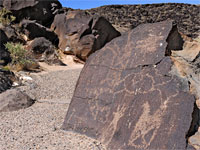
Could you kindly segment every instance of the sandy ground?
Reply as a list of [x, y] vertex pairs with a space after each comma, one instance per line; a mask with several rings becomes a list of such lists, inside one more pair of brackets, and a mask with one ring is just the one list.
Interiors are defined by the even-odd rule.
[[27, 74], [34, 80], [25, 82], [23, 86], [17, 88], [25, 92], [33, 98], [36, 99], [36, 103], [29, 108], [11, 112], [6, 112], [0, 113], [0, 150], [105, 150], [105, 147], [99, 142], [86, 136], [71, 132], [60, 130], [61, 127], [72, 97], [75, 86], [83, 65], [73, 63], [70, 57], [65, 59], [67, 66], [49, 66], [45, 64], [41, 64], [45, 71], [39, 73], [35, 73]]

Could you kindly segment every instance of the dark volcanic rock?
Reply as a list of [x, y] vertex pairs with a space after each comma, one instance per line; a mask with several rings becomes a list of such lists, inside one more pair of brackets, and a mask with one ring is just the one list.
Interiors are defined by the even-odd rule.
[[50, 26], [53, 20], [54, 16], [58, 10], [59, 9], [62, 7], [59, 1], [57, 0], [0, 0], [4, 2], [2, 2], [2, 6], [6, 8], [11, 11], [12, 11], [13, 15], [16, 16], [16, 19], [18, 22], [22, 20], [23, 19], [35, 20], [39, 23], [45, 26]]
[[56, 34], [49, 29], [39, 24], [34, 21], [27, 20], [23, 20], [20, 24], [20, 26], [22, 30], [23, 33], [31, 40], [35, 39], [33, 38], [44, 37], [49, 40], [54, 44], [57, 46], [58, 44], [58, 38]]
[[200, 60], [200, 42], [194, 40], [190, 40], [185, 42], [182, 51], [172, 51], [171, 56], [172, 59], [176, 68], [176, 73], [183, 78], [187, 80], [190, 84], [190, 91], [195, 94], [196, 99], [196, 103], [194, 106], [194, 110], [192, 116], [193, 116], [193, 120], [191, 124], [191, 127], [188, 134], [187, 135], [189, 143], [195, 147], [197, 149], [199, 149], [200, 143], [198, 133], [194, 133], [197, 132], [197, 131], [200, 133], [200, 130], [198, 131], [198, 127], [200, 129], [200, 87], [199, 89], [200, 81], [199, 75], [200, 69], [199, 70]]
[[77, 56], [79, 58], [83, 60], [86, 60], [89, 55], [99, 49], [103, 47], [106, 43], [111, 41], [114, 38], [120, 35], [121, 34], [112, 27], [112, 26], [105, 18], [101, 17], [91, 17], [90, 15], [83, 11], [77, 10], [79, 11], [70, 11], [66, 14], [68, 15], [63, 14], [59, 14], [55, 16], [54, 22], [52, 24], [51, 29], [58, 35], [59, 39], [59, 48], [66, 52], [66, 53], [71, 52]]
[[6, 48], [5, 49], [4, 43], [5, 45], [8, 41], [9, 40], [7, 36], [4, 31], [0, 29], [0, 42], [1, 40], [0, 45], [0, 65], [5, 65], [9, 62], [11, 61], [10, 55]]
[[26, 48], [30, 50], [31, 50], [32, 54], [32, 58], [33, 57], [37, 60], [39, 61], [43, 61], [50, 64], [56, 64], [63, 65], [63, 63], [59, 60], [58, 55], [58, 54], [54, 45], [52, 45], [52, 43], [48, 40], [43, 37], [39, 37], [41, 38], [35, 38]]
[[0, 70], [0, 93], [1, 93], [12, 87], [12, 85], [13, 81], [10, 79], [14, 78], [14, 74], [9, 71], [5, 71], [1, 69]]
[[12, 90], [7, 90], [7, 91], [0, 94], [0, 112], [15, 111], [17, 110], [26, 108], [30, 106], [34, 103], [34, 100], [33, 100], [27, 95], [20, 91], [16, 89], [10, 89]]
[[189, 88], [187, 82], [169, 72], [173, 64], [169, 56], [165, 56], [165, 52], [167, 47], [166, 39], [171, 40], [168, 37], [172, 28], [172, 21], [167, 21], [158, 23], [141, 25], [120, 37], [113, 40], [103, 48], [92, 55], [86, 63], [82, 71], [76, 87], [75, 92], [68, 110], [63, 126], [63, 130], [72, 130], [90, 136], [99, 140], [110, 149], [139, 150], [152, 149], [157, 150], [182, 149], [186, 149], [186, 135], [190, 128], [192, 117], [193, 108], [195, 100], [193, 95], [189, 94], [188, 90]]
[[15, 26], [7, 25], [5, 26], [1, 26], [0, 29], [3, 30], [7, 37], [9, 42], [20, 43], [25, 43], [24, 39], [23, 39], [17, 30]]
[[86, 11], [91, 13], [92, 14], [97, 14], [106, 18], [112, 25], [116, 25], [117, 29], [119, 29], [123, 27], [128, 28], [134, 28], [139, 25], [145, 23], [154, 23], [162, 21], [169, 19], [173, 20], [173, 23], [178, 25], [178, 30], [191, 37], [197, 37], [199, 33], [200, 29], [200, 7], [199, 5], [195, 5], [176, 3], [163, 3], [161, 4], [157, 4], [135, 5], [116, 5], [104, 6], [88, 10]]

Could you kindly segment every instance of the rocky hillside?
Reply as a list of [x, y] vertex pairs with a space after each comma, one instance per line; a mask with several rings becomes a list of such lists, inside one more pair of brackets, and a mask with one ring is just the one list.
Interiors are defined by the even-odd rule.
[[113, 25], [119, 30], [121, 30], [121, 28], [125, 28], [125, 31], [129, 29], [134, 28], [140, 24], [147, 23], [153, 23], [163, 21], [167, 19], [172, 19], [174, 22], [174, 24], [177, 24], [180, 31], [187, 35], [191, 37], [197, 37], [197, 33], [200, 32], [200, 6], [196, 5], [184, 4], [170, 3], [166, 4], [163, 3], [161, 4], [132, 5], [116, 5], [104, 6], [88, 10], [87, 11], [93, 15], [96, 14], [104, 17]]

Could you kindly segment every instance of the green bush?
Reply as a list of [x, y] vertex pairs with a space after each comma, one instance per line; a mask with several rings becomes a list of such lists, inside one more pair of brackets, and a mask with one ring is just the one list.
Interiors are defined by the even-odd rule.
[[5, 45], [5, 46], [8, 50], [10, 53], [11, 59], [12, 57], [11, 65], [16, 65], [25, 66], [25, 65], [33, 63], [31, 59], [28, 58], [28, 51], [24, 49], [22, 44], [18, 43], [7, 42]]
[[7, 71], [11, 71], [12, 70], [10, 66], [8, 65], [4, 66], [0, 69]]
[[0, 23], [2, 23], [4, 25], [8, 25], [12, 23], [16, 18], [16, 16], [15, 18], [12, 14], [11, 16], [11, 11], [10, 11], [5, 8], [4, 8], [0, 10]]

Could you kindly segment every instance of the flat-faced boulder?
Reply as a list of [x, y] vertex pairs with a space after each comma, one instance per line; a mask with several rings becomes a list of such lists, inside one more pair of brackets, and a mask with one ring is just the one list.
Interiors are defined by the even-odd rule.
[[[100, 50], [91, 55], [87, 61], [81, 73], [62, 128], [69, 131], [74, 131], [94, 138], [106, 145], [108, 149], [133, 150], [159, 150], [180, 149], [182, 150], [187, 148], [187, 137], [189, 129], [191, 129], [192, 116], [195, 99], [193, 95], [189, 93], [189, 89], [188, 82], [177, 76], [172, 72], [173, 62], [166, 54], [167, 47], [173, 49], [173, 45], [168, 45], [170, 42], [170, 34], [173, 29], [172, 22], [168, 20], [163, 22], [151, 24], [143, 24], [123, 35], [113, 40]], [[181, 49], [183, 45], [175, 45], [175, 49]]]
[[16, 21], [20, 21], [23, 19], [29, 18], [29, 20], [35, 20], [39, 23], [45, 26], [50, 26], [56, 13], [62, 6], [58, 0], [1, 0], [3, 1], [1, 5], [12, 12], [12, 14], [16, 17]]
[[16, 89], [11, 89], [9, 90], [8, 90], [0, 94], [0, 112], [15, 111], [17, 110], [26, 108], [32, 105], [35, 101], [29, 97], [29, 96], [22, 92]]
[[56, 15], [54, 21], [51, 26], [51, 29], [58, 35], [59, 39], [59, 48], [63, 50], [66, 53], [72, 53], [82, 60], [86, 60], [90, 54], [101, 48], [107, 43], [111, 41], [114, 38], [120, 35], [120, 33], [114, 29], [114, 28], [105, 18], [101, 17], [93, 17], [84, 11], [77, 10], [75, 11], [68, 11], [67, 14], [60, 14]]

